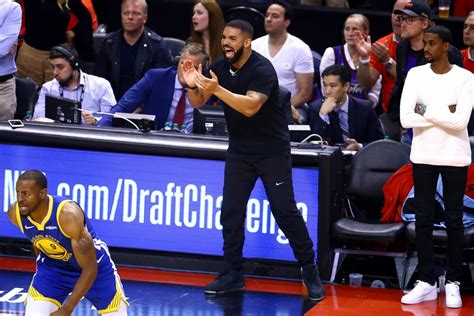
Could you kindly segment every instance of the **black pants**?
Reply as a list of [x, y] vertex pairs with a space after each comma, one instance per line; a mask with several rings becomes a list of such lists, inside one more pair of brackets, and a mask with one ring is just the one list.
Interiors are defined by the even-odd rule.
[[416, 246], [418, 258], [418, 271], [420, 280], [431, 284], [435, 283], [433, 256], [433, 230], [436, 186], [439, 174], [442, 176], [443, 190], [443, 198], [445, 206], [445, 220], [447, 228], [447, 235], [448, 239], [447, 250], [447, 264], [446, 279], [452, 281], [459, 281], [462, 273], [463, 240], [464, 230], [462, 219], [463, 213], [463, 198], [467, 177], [467, 167], [438, 166], [421, 164], [413, 164], [413, 174], [415, 194], [414, 202], [416, 217]]
[[223, 200], [221, 218], [222, 230], [224, 242], [223, 250], [226, 264], [239, 272], [242, 268], [243, 258], [242, 253], [245, 236], [245, 220], [248, 200], [258, 178], [261, 178], [269, 201], [272, 213], [277, 223], [289, 241], [295, 256], [300, 266], [306, 266], [314, 263], [314, 255], [313, 244], [302, 216], [296, 206], [293, 190], [291, 157], [289, 152], [281, 155], [264, 158], [254, 159], [238, 157], [228, 154], [226, 159]]

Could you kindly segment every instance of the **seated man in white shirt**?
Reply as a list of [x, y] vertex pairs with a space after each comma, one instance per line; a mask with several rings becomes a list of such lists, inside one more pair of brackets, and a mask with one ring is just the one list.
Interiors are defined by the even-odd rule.
[[292, 16], [292, 7], [286, 2], [277, 0], [271, 2], [267, 9], [264, 25], [265, 29], [268, 34], [252, 41], [252, 49], [270, 60], [274, 67], [277, 73], [279, 85], [288, 89], [291, 93], [291, 100], [293, 116], [297, 123], [306, 122], [307, 118], [305, 107], [306, 102], [311, 101], [313, 89], [314, 65], [311, 51], [308, 45], [298, 38], [288, 33], [287, 30], [291, 22]]
[[82, 124], [96, 125], [97, 120], [93, 115], [94, 112], [109, 112], [110, 108], [117, 103], [114, 94], [110, 84], [106, 79], [82, 72], [79, 67], [77, 50], [65, 44], [51, 48], [49, 57], [54, 76], [54, 79], [43, 84], [35, 109], [33, 119], [38, 121], [45, 117], [45, 98], [46, 94], [51, 94], [78, 101], [81, 103], [82, 115]]

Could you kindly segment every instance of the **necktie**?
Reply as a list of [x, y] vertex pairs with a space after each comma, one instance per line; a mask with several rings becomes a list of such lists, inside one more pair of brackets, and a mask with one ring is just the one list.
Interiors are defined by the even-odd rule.
[[349, 137], [349, 131], [348, 118], [348, 114], [346, 110], [341, 108], [338, 112], [340, 127], [341, 129], [344, 142], [346, 142]]
[[180, 129], [184, 121], [184, 116], [186, 104], [186, 91], [183, 87], [182, 89], [182, 93], [177, 105], [174, 117], [173, 118], [173, 123], [177, 123]]

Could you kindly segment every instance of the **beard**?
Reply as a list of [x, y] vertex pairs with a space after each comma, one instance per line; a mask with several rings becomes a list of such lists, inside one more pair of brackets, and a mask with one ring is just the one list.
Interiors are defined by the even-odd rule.
[[57, 79], [57, 80], [61, 85], [65, 86], [69, 84], [72, 80], [74, 77], [74, 71], [72, 71], [70, 76], [67, 78], [63, 80], [61, 80]]
[[243, 55], [243, 51], [244, 49], [243, 45], [235, 52], [234, 57], [233, 57], [230, 59], [226, 58], [227, 62], [231, 63], [229, 64], [233, 64], [237, 62], [241, 57]]

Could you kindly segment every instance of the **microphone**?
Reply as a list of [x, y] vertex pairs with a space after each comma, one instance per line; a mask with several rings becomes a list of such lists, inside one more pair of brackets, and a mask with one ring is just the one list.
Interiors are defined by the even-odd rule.
[[106, 115], [111, 116], [115, 118], [119, 118], [124, 120], [131, 124], [136, 130], [141, 131], [137, 124], [136, 125], [133, 121], [126, 117], [120, 114], [126, 114], [124, 113], [114, 113], [104, 112], [98, 111], [94, 112], [87, 110], [77, 108], [76, 110], [80, 111], [81, 112], [90, 113], [94, 116], [99, 115]]

